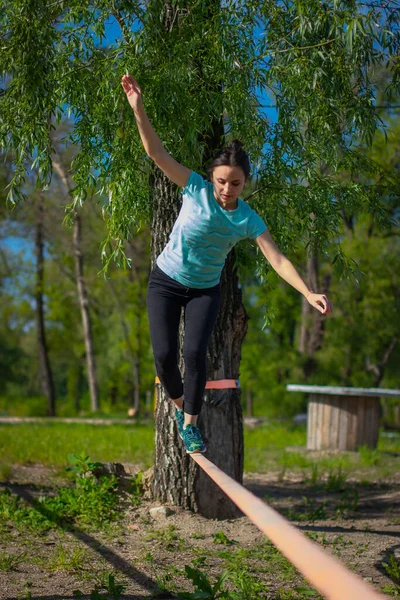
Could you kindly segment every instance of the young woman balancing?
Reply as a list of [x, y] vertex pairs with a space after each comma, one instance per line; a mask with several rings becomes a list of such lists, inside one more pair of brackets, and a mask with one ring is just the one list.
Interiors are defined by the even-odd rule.
[[[239, 197], [250, 174], [249, 160], [240, 142], [234, 141], [216, 155], [208, 170], [210, 181], [206, 181], [198, 174], [177, 162], [168, 154], [150, 123], [143, 107], [141, 88], [130, 75], [123, 75], [122, 85], [134, 114], [145, 151], [171, 181], [183, 189], [183, 200], [181, 209], [170, 236], [168, 244], [157, 258], [155, 266], [150, 276], [147, 297], [150, 332], [157, 374], [169, 397], [175, 403], [178, 431], [188, 453], [205, 452], [206, 447], [197, 424], [206, 383], [206, 354], [208, 342], [216, 321], [220, 299], [220, 276], [228, 253], [239, 240], [253, 238], [271, 265], [281, 277], [306, 297], [307, 301], [324, 315], [333, 311], [327, 296], [310, 291], [291, 263], [276, 246], [260, 216]], [[178, 331], [182, 306], [184, 307], [185, 335], [183, 352], [185, 368], [184, 386], [178, 366], [177, 347]]]

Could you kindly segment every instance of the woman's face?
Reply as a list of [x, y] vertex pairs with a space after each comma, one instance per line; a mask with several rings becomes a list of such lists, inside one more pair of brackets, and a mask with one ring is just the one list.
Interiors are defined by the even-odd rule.
[[223, 166], [218, 166], [214, 168], [212, 175], [212, 182], [214, 186], [214, 193], [217, 200], [220, 200], [224, 207], [231, 208], [236, 208], [238, 198], [243, 190], [246, 182], [246, 178], [243, 170], [241, 167]]

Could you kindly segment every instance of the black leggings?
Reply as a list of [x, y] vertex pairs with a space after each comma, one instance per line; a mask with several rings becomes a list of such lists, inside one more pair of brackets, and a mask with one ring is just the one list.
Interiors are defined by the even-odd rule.
[[[150, 276], [147, 294], [147, 304], [151, 338], [157, 374], [167, 393], [170, 398], [176, 399], [184, 395], [184, 411], [191, 415], [198, 415], [201, 409], [206, 381], [206, 355], [208, 342], [217, 318], [220, 301], [220, 284], [210, 288], [200, 289], [186, 287], [173, 279], [166, 274], [156, 265]], [[182, 305], [184, 309], [184, 320], [185, 330], [183, 352], [185, 369], [184, 386], [178, 364], [178, 333]]]

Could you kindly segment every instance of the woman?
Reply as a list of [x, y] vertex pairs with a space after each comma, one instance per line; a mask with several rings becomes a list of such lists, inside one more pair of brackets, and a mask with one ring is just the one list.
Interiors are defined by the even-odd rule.
[[[188, 453], [205, 452], [206, 448], [199, 429], [196, 424], [201, 408], [206, 381], [206, 357], [207, 345], [217, 318], [220, 298], [220, 278], [226, 257], [231, 249], [240, 239], [253, 238], [269, 262], [282, 278], [304, 295], [310, 304], [325, 315], [332, 312], [332, 305], [326, 296], [309, 290], [291, 263], [277, 248], [260, 216], [239, 197], [250, 174], [249, 160], [240, 142], [235, 141], [218, 153], [209, 167], [210, 182], [176, 161], [168, 154], [150, 123], [143, 107], [140, 87], [130, 75], [123, 75], [122, 85], [134, 114], [145, 151], [171, 181], [183, 189], [183, 203], [166, 247], [157, 258], [155, 267], [150, 276], [147, 297], [150, 331], [157, 375], [176, 407], [175, 413], [179, 432]], [[185, 312], [185, 336], [183, 352], [185, 367], [184, 387], [177, 361], [178, 330], [182, 305]]]

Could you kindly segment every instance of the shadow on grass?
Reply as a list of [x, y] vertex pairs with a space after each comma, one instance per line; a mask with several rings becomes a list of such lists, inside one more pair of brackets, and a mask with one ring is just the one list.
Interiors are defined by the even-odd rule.
[[[124, 595], [124, 600], [144, 598], [156, 598], [159, 600], [164, 599], [175, 598], [170, 592], [168, 595], [157, 592], [158, 586], [156, 581], [137, 569], [110, 548], [104, 545], [94, 537], [70, 524], [65, 524], [55, 519], [53, 514], [40, 504], [31, 494], [25, 485], [5, 484], [0, 482], [0, 488], [8, 489], [13, 493], [19, 496], [33, 507], [33, 508], [59, 527], [73, 535], [88, 547], [97, 553], [118, 571], [143, 588], [152, 592], [150, 596], [136, 595]], [[43, 598], [56, 600], [63, 598], [74, 598], [74, 596], [68, 596], [53, 595], [49, 596], [43, 596]], [[90, 594], [80, 596], [80, 598], [90, 598]], [[34, 600], [35, 596], [29, 596], [30, 599]], [[21, 600], [20, 596], [15, 600]], [[11, 597], [6, 600], [13, 600]]]
[[[149, 600], [153, 599], [160, 600], [176, 600], [176, 596], [164, 594], [150, 595], [141, 595], [123, 594], [123, 600]], [[36, 596], [29, 594], [29, 600], [77, 600], [78, 597], [73, 595], [44, 595]], [[92, 600], [93, 596], [89, 594], [83, 594], [79, 596], [79, 600]], [[11, 596], [9, 597], [2, 597], [6, 600], [21, 600], [22, 596]], [[98, 599], [99, 598], [106, 600], [109, 596], [109, 594], [99, 593]]]
[[381, 558], [377, 561], [376, 560], [375, 566], [380, 573], [389, 578], [390, 578], [394, 585], [400, 587], [400, 565], [397, 558], [400, 550], [400, 545], [395, 545], [388, 548], [381, 554]]
[[[324, 532], [347, 532], [351, 526], [351, 532], [360, 531], [364, 533], [365, 529], [355, 529], [350, 522], [382, 518], [392, 519], [393, 517], [400, 518], [400, 484], [387, 485], [373, 484], [367, 486], [350, 483], [345, 483], [342, 491], [328, 492], [323, 485], [313, 485], [309, 483], [285, 482], [279, 485], [257, 481], [253, 481], [249, 478], [244, 487], [268, 503], [281, 514], [287, 518], [291, 508], [294, 514], [306, 508], [304, 498], [312, 502], [324, 504], [327, 511], [327, 518], [309, 519], [306, 525], [297, 525], [300, 529], [304, 529]], [[357, 493], [357, 507], [354, 511], [349, 508], [349, 512], [346, 518], [349, 522], [349, 528], [335, 525], [331, 527], [326, 525], [316, 527], [311, 524], [313, 520], [320, 521], [338, 520], [340, 518], [332, 515], [339, 506], [346, 508], [346, 501], [351, 507], [352, 499], [351, 495]], [[400, 537], [400, 533], [392, 531], [373, 530], [368, 527], [368, 532], [380, 535]], [[296, 518], [290, 519], [297, 523]], [[347, 498], [346, 494], [350, 494]]]

